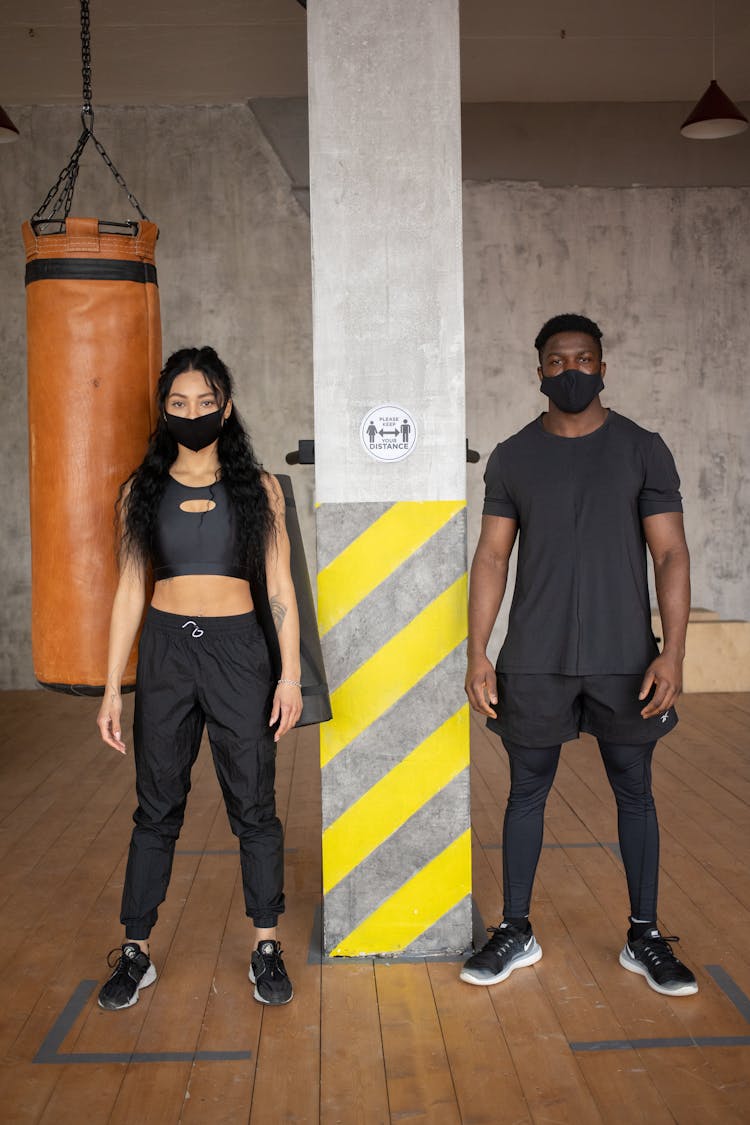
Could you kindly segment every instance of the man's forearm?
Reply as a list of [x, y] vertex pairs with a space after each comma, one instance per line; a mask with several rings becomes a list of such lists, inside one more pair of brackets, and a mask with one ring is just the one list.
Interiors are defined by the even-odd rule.
[[471, 571], [470, 582], [469, 609], [468, 655], [485, 655], [490, 636], [498, 614], [506, 588], [508, 572], [508, 562], [492, 563], [475, 558]]
[[654, 567], [656, 591], [663, 632], [663, 651], [672, 653], [680, 659], [684, 658], [686, 633], [690, 609], [690, 576], [689, 555], [687, 549], [671, 551], [658, 561], [654, 560]]

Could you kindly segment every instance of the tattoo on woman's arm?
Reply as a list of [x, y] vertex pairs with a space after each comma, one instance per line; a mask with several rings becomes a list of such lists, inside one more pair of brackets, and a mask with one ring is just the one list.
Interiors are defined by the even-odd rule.
[[287, 611], [287, 607], [280, 601], [278, 597], [274, 596], [270, 598], [270, 606], [277, 633], [280, 633]]
[[120, 667], [116, 665], [107, 681], [107, 686], [109, 693], [110, 702], [114, 703], [119, 695], [121, 694], [121, 690], [119, 686]]

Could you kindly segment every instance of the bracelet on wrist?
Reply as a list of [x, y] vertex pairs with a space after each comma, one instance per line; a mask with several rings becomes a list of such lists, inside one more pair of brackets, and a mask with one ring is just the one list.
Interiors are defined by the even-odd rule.
[[301, 687], [301, 680], [292, 679], [280, 677], [277, 682], [280, 685], [284, 685]]

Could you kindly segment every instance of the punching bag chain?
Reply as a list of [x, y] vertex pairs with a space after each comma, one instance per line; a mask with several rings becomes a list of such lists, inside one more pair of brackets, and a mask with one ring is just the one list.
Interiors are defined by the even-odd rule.
[[91, 140], [119, 186], [124, 190], [131, 205], [144, 221], [148, 218], [134, 194], [129, 189], [124, 179], [93, 131], [94, 117], [92, 98], [89, 1], [80, 0], [81, 14], [81, 27], [82, 77], [83, 81], [81, 118], [83, 125], [83, 131], [67, 164], [62, 170], [42, 203], [32, 217], [32, 225], [35, 231], [53, 222], [63, 225], [70, 212], [79, 170], [79, 161], [87, 143]]
[[91, 71], [90, 29], [89, 0], [81, 0], [81, 29], [80, 33], [82, 58], [82, 109], [81, 114], [84, 124], [88, 115], [93, 123]]

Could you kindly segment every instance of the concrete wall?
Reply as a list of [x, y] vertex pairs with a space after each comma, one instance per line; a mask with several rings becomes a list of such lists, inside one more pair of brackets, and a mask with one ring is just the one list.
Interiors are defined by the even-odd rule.
[[[679, 126], [693, 108], [693, 103], [668, 102], [588, 103], [464, 103], [461, 110], [463, 180], [537, 182], [545, 186], [747, 186], [750, 182], [750, 133], [711, 143], [690, 141], [680, 134]], [[307, 133], [307, 98], [254, 98], [250, 105], [291, 179], [295, 193], [303, 200], [308, 191], [309, 155]], [[739, 105], [750, 118], [750, 102]]]
[[[536, 389], [532, 340], [542, 320], [560, 310], [583, 309], [603, 324], [609, 364], [607, 403], [662, 433], [675, 452], [682, 477], [694, 571], [694, 601], [729, 616], [750, 618], [747, 438], [750, 426], [746, 368], [750, 345], [750, 187], [542, 187], [530, 182], [464, 183], [464, 249], [467, 374], [467, 433], [483, 462], [468, 469], [471, 550], [477, 538], [484, 461], [495, 442], [514, 431], [544, 405]], [[283, 454], [312, 432], [309, 224], [283, 169], [245, 106], [194, 109], [100, 109], [97, 131], [162, 232], [158, 250], [166, 351], [192, 340], [211, 340], [234, 368], [244, 409], [262, 458], [269, 467], [283, 468]], [[0, 147], [0, 373], [3, 398], [0, 462], [5, 497], [0, 522], [0, 557], [5, 593], [0, 621], [0, 687], [33, 686], [29, 638], [29, 570], [23, 266], [19, 225], [36, 208], [75, 144], [80, 126], [76, 110], [6, 107], [23, 134], [19, 143]], [[81, 214], [94, 196], [104, 217], [126, 217], [130, 209], [98, 158], [81, 175]], [[314, 560], [311, 467], [292, 468], [309, 560]], [[750, 149], [750, 135], [704, 145], [715, 163], [738, 167], [737, 145]], [[547, 153], [542, 149], [526, 174], [542, 181]], [[634, 162], [632, 182], [641, 183], [647, 176]]]
[[[694, 103], [668, 102], [581, 103], [563, 102], [555, 103], [469, 103], [462, 106], [463, 176], [472, 180], [535, 181], [547, 186], [583, 185], [592, 186], [742, 186], [750, 184], [750, 134], [707, 143], [683, 138], [678, 128], [694, 107]], [[750, 118], [750, 104], [742, 103], [740, 108]]]
[[[224, 107], [104, 109], [97, 112], [96, 132], [150, 217], [161, 226], [157, 257], [165, 355], [179, 346], [211, 343], [230, 366], [237, 381], [237, 400], [265, 466], [292, 474], [309, 559], [314, 562], [311, 467], [287, 468], [283, 457], [303, 437], [312, 437], [312, 364], [309, 221], [290, 191], [289, 180], [246, 105]], [[19, 226], [39, 205], [72, 150], [80, 131], [79, 113], [72, 108], [13, 108], [10, 112], [22, 135], [18, 142], [0, 147], [0, 377], [3, 399], [0, 472], [5, 494], [0, 517], [0, 562], [4, 591], [0, 637], [0, 688], [34, 687], [30, 648], [30, 599], [26, 417], [24, 261]], [[93, 148], [81, 173], [73, 213], [110, 218], [137, 217]]]

